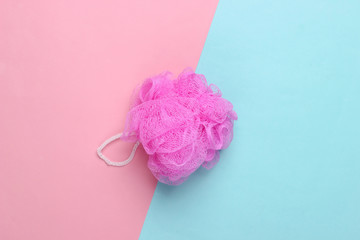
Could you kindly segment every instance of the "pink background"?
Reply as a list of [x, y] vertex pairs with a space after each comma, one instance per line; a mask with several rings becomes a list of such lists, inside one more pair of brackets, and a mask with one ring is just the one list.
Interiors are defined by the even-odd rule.
[[[139, 235], [157, 182], [146, 167], [147, 158], [142, 148], [137, 153], [133, 162], [124, 168], [110, 167], [96, 157], [95, 150], [102, 141], [122, 130], [129, 105], [129, 101], [133, 88], [146, 77], [168, 69], [177, 74], [185, 67], [196, 67], [218, 0], [148, 1], [40, 1], [0, 0], [0, 99], [1, 103], [0, 146], [1, 165], [0, 170], [0, 239], [137, 239]], [[130, 152], [131, 143], [115, 142], [104, 152], [114, 159], [125, 159]]]

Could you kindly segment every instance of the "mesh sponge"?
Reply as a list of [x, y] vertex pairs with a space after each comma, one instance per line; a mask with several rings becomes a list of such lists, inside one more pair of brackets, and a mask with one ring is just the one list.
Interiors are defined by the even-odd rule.
[[129, 141], [140, 141], [149, 156], [148, 167], [156, 178], [161, 182], [172, 185], [178, 185], [182, 183], [197, 169], [201, 166], [207, 169], [212, 168], [219, 160], [219, 150], [227, 148], [232, 140], [233, 136], [233, 123], [237, 116], [233, 109], [233, 105], [227, 100], [223, 98], [220, 90], [213, 84], [208, 85], [204, 75], [194, 73], [191, 69], [186, 69], [174, 80], [170, 72], [165, 72], [159, 75], [146, 79], [143, 84], [139, 87], [131, 108], [127, 115], [124, 133], [121, 139]]

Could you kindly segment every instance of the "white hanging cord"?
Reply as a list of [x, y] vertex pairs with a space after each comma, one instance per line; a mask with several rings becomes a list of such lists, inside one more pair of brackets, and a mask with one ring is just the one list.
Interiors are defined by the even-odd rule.
[[97, 150], [98, 157], [105, 161], [108, 165], [113, 166], [124, 166], [130, 163], [133, 159], [136, 151], [140, 143], [139, 141], [136, 142], [129, 157], [125, 160], [120, 162], [114, 162], [108, 159], [102, 152], [103, 149], [110, 143], [122, 137], [123, 133], [119, 133], [111, 137], [102, 143], [100, 147]]

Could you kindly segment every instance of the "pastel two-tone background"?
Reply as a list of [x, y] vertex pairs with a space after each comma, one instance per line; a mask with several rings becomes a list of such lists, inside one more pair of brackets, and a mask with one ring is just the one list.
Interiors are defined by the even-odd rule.
[[[360, 239], [360, 1], [313, 1], [237, 1], [233, 0], [133, 1], [48, 1], [0, 0], [0, 240], [29, 239], [134, 239], [151, 240], [174, 239], [311, 240]], [[109, 167], [96, 157], [95, 151], [100, 143], [123, 128], [133, 88], [148, 77], [167, 69], [177, 74], [188, 65], [205, 75], [208, 81], [219, 86], [225, 98], [232, 101], [239, 117], [234, 128], [235, 136], [230, 148], [221, 152], [220, 162], [211, 170], [200, 169], [183, 184], [177, 187], [158, 184], [146, 167], [147, 156], [141, 148], [132, 163], [122, 168]], [[131, 144], [116, 142], [105, 151], [113, 159], [124, 159], [131, 150]]]

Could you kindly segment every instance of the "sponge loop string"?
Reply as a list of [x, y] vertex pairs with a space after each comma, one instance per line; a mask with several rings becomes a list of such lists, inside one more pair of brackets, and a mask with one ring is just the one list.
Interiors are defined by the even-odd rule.
[[126, 160], [118, 162], [115, 162], [108, 159], [102, 152], [102, 151], [107, 145], [116, 140], [121, 138], [123, 135], [123, 133], [120, 133], [113, 136], [106, 140], [98, 147], [97, 151], [97, 155], [110, 166], [118, 166], [116, 167], [124, 166], [130, 163], [133, 159], [140, 142], [138, 141], [134, 144], [133, 148], [129, 156]]

